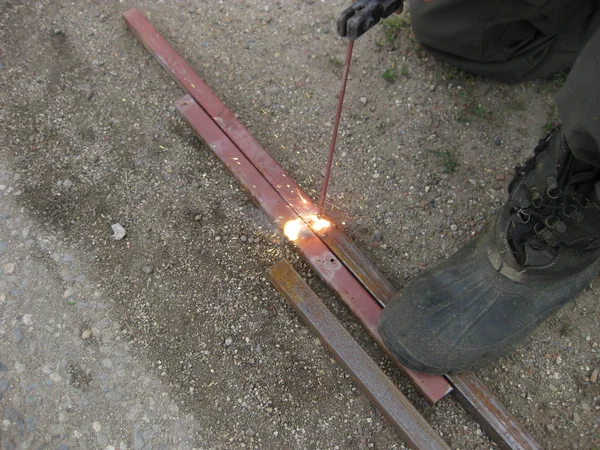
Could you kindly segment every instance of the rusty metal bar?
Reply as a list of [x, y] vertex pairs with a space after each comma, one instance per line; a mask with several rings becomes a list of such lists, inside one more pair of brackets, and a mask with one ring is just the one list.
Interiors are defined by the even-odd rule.
[[505, 449], [542, 450], [541, 446], [534, 438], [516, 419], [478, 377], [471, 372], [458, 375], [448, 375], [447, 378], [455, 388], [454, 392], [455, 396], [462, 405], [481, 426], [488, 435], [500, 448]]
[[[193, 95], [202, 105], [227, 136], [240, 148], [244, 149], [244, 153], [255, 167], [259, 168], [262, 175], [296, 213], [302, 217], [318, 213], [317, 208], [306, 194], [262, 147], [236, 118], [210, 90], [185, 62], [158, 33], [135, 7], [124, 14], [128, 25], [146, 47], [173, 77], [183, 89]], [[539, 448], [527, 432], [474, 375], [468, 374], [449, 378], [455, 388], [464, 390], [456, 395], [467, 410], [475, 411], [474, 417], [486, 430], [493, 429], [491, 436], [501, 437], [497, 442], [503, 448], [517, 449]], [[372, 294], [371, 301], [359, 309], [361, 314], [354, 313], [368, 330], [375, 325], [378, 314], [367, 311], [374, 308], [372, 297], [382, 304], [390, 300], [396, 291], [393, 287], [352, 242], [337, 228], [333, 227], [324, 232], [319, 233], [323, 242], [338, 255], [345, 266], [349, 268], [368, 292]], [[435, 403], [436, 395], [444, 385], [439, 383], [440, 377], [424, 378], [419, 381], [414, 372], [408, 371], [407, 375], [429, 402]], [[488, 398], [498, 409], [492, 408], [477, 399]], [[534, 443], [519, 446], [514, 443]], [[476, 380], [476, 383], [470, 383], [466, 380]], [[451, 390], [446, 387], [446, 393]]]
[[[186, 93], [191, 95], [230, 139], [242, 152], [294, 210], [302, 217], [318, 216], [320, 212], [318, 207], [305, 192], [258, 142], [244, 126], [211, 90], [185, 61], [166, 41], [149, 22], [139, 10], [132, 8], [123, 14], [127, 25], [141, 42]], [[334, 243], [338, 252], [354, 256], [342, 260], [352, 273], [364, 275], [357, 278], [360, 280], [378, 280], [382, 274], [371, 264], [354, 264], [359, 260], [366, 259], [350, 239], [339, 229], [332, 227], [322, 238], [327, 244]], [[380, 288], [376, 282], [371, 284], [366, 288], [377, 300]]]
[[[249, 196], [274, 222], [282, 231], [289, 222], [295, 224], [297, 237], [293, 242], [306, 261], [321, 278], [340, 298], [363, 325], [374, 340], [385, 350], [385, 347], [377, 330], [377, 323], [381, 309], [370, 294], [329, 249], [298, 214], [285, 201], [246, 157], [231, 141], [191, 96], [187, 95], [176, 101], [176, 108], [199, 138], [205, 142], [237, 180]], [[396, 362], [415, 386], [430, 403], [434, 404], [449, 393], [450, 384], [442, 377], [418, 373], [402, 366]]]
[[354, 339], [286, 260], [281, 260], [269, 269], [269, 279], [290, 305], [336, 359], [346, 370], [362, 391], [394, 427], [411, 448], [432, 450], [449, 448], [440, 436]]
[[[477, 376], [471, 372], [445, 376], [454, 388], [453, 392], [455, 397], [480, 425], [498, 446], [503, 449], [516, 450], [536, 450], [541, 448], [529, 431], [524, 428], [519, 422]], [[352, 272], [361, 279], [362, 283], [374, 296], [380, 305], [384, 305], [390, 302], [397, 293], [396, 289], [360, 251], [351, 253], [347, 250], [352, 247], [342, 242], [325, 236], [323, 239], [331, 250], [346, 264], [358, 267]]]
[[[245, 128], [194, 72], [190, 67], [160, 35], [136, 8], [123, 13], [127, 23], [139, 39], [183, 89], [189, 92], [189, 97], [177, 102], [178, 109], [199, 137], [207, 142], [222, 160], [239, 182], [242, 175], [249, 176], [245, 190], [261, 208], [282, 227], [289, 221], [316, 215], [317, 209], [308, 196], [267, 152], [260, 145]], [[326, 278], [333, 267], [339, 272], [337, 286], [343, 292], [348, 291], [341, 298], [368, 329], [374, 338], [381, 342], [376, 327], [379, 311], [367, 307], [373, 300], [352, 274], [345, 270], [341, 271], [342, 265], [304, 222], [300, 236], [307, 235], [307, 230], [312, 237], [307, 243], [295, 242], [302, 253], [304, 248], [313, 249], [311, 242], [319, 242], [327, 253], [326, 259], [314, 253], [312, 258], [324, 262], [314, 268], [321, 276]], [[421, 374], [400, 366], [410, 380], [429, 402], [434, 404], [450, 392], [452, 388], [443, 377]], [[226, 147], [225, 158], [236, 158], [229, 161], [224, 160], [217, 150]], [[265, 174], [270, 174], [270, 180]]]

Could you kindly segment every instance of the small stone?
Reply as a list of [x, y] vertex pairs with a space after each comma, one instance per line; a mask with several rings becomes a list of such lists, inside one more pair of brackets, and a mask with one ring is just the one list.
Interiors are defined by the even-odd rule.
[[596, 383], [598, 382], [599, 372], [599, 368], [595, 368], [592, 372], [589, 379], [591, 383]]
[[435, 92], [436, 86], [437, 85], [431, 85], [429, 88], [429, 90], [433, 92], [434, 90]]
[[374, 242], [381, 242], [383, 241], [383, 237], [381, 231], [377, 230], [375, 230], [375, 231], [373, 234], [373, 238]]
[[93, 334], [91, 330], [89, 329], [87, 329], [83, 331], [81, 337], [84, 340], [86, 340], [92, 337]]
[[94, 91], [92, 89], [88, 89], [86, 92], [86, 100], [91, 100], [91, 99], [94, 95]]
[[62, 33], [62, 30], [59, 28], [55, 28], [54, 30], [53, 28], [53, 33], [54, 35], [58, 35]]
[[215, 238], [215, 242], [216, 240], [217, 242], [221, 240], [221, 237], [220, 236], [216, 236]]
[[152, 267], [146, 265], [142, 267], [142, 271], [146, 274], [151, 274], [153, 271]]
[[505, 181], [506, 177], [506, 175], [502, 173], [497, 175], [496, 174], [495, 180], [498, 181]]
[[546, 426], [546, 430], [550, 432], [554, 432], [556, 429], [554, 425], [552, 424], [547, 424]]
[[27, 325], [31, 325], [33, 324], [32, 315], [30, 314], [24, 314], [22, 318], [22, 320], [23, 324]]
[[96, 433], [99, 433], [102, 429], [102, 427], [100, 423], [96, 421], [92, 423], [92, 426]]
[[0, 70], [4, 69], [5, 66], [1, 63], [0, 64]]
[[243, 236], [240, 236], [240, 240], [243, 242], [246, 242], [247, 241], [247, 237], [245, 235], [241, 235]]
[[62, 186], [68, 189], [72, 187], [73, 186], [73, 182], [71, 180], [67, 179], [63, 181]]
[[194, 219], [196, 221], [201, 221], [202, 219], [202, 215], [200, 214], [198, 215], [196, 215]]
[[498, 136], [494, 138], [493, 142], [496, 147], [498, 147], [502, 145], [502, 140]]
[[13, 331], [13, 341], [15, 344], [19, 344], [24, 338], [24, 334], [22, 330], [19, 328], [15, 328]]
[[15, 264], [11, 263], [4, 264], [3, 271], [5, 275], [9, 275], [13, 273], [15, 269]]
[[455, 224], [451, 224], [450, 228], [452, 232], [453, 231], [457, 231], [458, 230], [458, 226]]
[[431, 187], [429, 186], [425, 186], [425, 192], [428, 193], [431, 189]]
[[116, 77], [118, 75], [116, 71], [109, 71], [109, 74], [114, 77]]
[[360, 101], [363, 105], [367, 105], [368, 101], [367, 97], [362, 97], [361, 96]]
[[246, 436], [250, 437], [254, 435], [255, 433], [253, 429], [250, 428], [245, 431]]
[[224, 346], [227, 347], [231, 346], [232, 342], [232, 339], [230, 338], [226, 338], [224, 342]]
[[113, 236], [115, 240], [122, 240], [125, 236], [126, 235], [126, 231], [120, 223], [116, 223], [112, 225], [111, 226], [114, 234]]

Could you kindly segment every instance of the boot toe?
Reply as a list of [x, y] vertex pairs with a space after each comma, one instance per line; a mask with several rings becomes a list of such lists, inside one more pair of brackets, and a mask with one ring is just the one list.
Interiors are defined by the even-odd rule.
[[494, 268], [488, 257], [491, 236], [489, 232], [479, 236], [441, 264], [424, 272], [412, 282], [385, 307], [379, 321], [379, 330], [385, 344], [401, 363], [415, 370], [435, 374], [458, 373], [507, 353], [515, 347], [543, 320], [588, 285], [598, 271], [598, 263], [577, 274], [552, 282], [547, 281], [518, 283], [505, 277]]

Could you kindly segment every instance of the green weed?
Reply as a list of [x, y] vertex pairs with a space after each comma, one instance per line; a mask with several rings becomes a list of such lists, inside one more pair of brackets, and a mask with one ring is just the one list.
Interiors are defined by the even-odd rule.
[[335, 57], [330, 57], [329, 59], [329, 63], [336, 68], [341, 68], [343, 65], [342, 61]]
[[403, 76], [408, 77], [409, 75], [408, 64], [405, 62], [403, 62], [401, 67], [400, 74]]
[[480, 104], [475, 104], [471, 106], [470, 107], [470, 113], [474, 116], [478, 118], [483, 119], [488, 117], [490, 113], [488, 109], [484, 106]]
[[396, 80], [397, 76], [397, 64], [396, 60], [394, 60], [391, 68], [386, 68], [382, 75], [383, 78], [387, 81], [391, 83], [392, 83]]
[[509, 107], [513, 110], [518, 111], [522, 111], [526, 110], [526, 102], [520, 97], [513, 97], [509, 103]]
[[394, 15], [389, 18], [382, 21], [381, 23], [385, 38], [388, 43], [392, 43], [401, 35], [401, 31], [406, 28], [410, 28], [410, 20], [404, 15]]
[[455, 81], [463, 83], [468, 83], [478, 80], [479, 76], [469, 72], [467, 72], [450, 65], [448, 70], [444, 76], [448, 80]]
[[465, 89], [459, 90], [457, 94], [462, 104], [461, 106], [461, 110], [454, 118], [461, 123], [467, 123], [471, 120], [476, 119], [480, 120], [485, 119], [491, 119], [491, 113], [487, 107], [477, 102], [476, 98], [475, 98], [472, 85], [468, 84]]
[[557, 125], [558, 127], [558, 119], [556, 107], [555, 103], [552, 103], [549, 108], [547, 112], [546, 122], [543, 127], [547, 134], [548, 133], [553, 130]]
[[565, 83], [569, 73], [568, 69], [567, 71], [563, 71], [556, 74], [544, 80], [541, 85], [541, 91], [548, 93], [556, 93]]
[[572, 335], [575, 330], [575, 328], [573, 325], [569, 324], [566, 324], [562, 327], [561, 332], [561, 336], [563, 337], [567, 337], [571, 335]]
[[457, 165], [457, 159], [455, 155], [451, 151], [447, 150], [440, 150], [438, 151], [432, 151], [432, 153], [441, 158], [444, 165], [445, 172], [451, 174], [455, 173]]

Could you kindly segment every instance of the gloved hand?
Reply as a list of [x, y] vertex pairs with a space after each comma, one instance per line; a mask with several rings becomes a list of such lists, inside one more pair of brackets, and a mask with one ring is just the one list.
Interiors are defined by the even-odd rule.
[[395, 12], [399, 14], [403, 11], [403, 0], [359, 0], [349, 8], [345, 10], [338, 16], [337, 23], [337, 30], [339, 35], [353, 40], [357, 39], [379, 22], [379, 21], [388, 17]]

